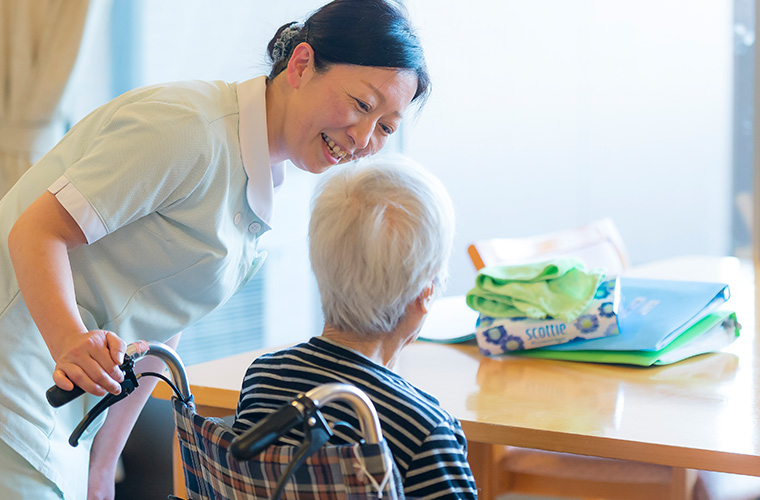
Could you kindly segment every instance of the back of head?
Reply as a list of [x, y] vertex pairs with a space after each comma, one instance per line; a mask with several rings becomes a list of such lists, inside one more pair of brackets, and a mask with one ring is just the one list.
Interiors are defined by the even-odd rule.
[[412, 101], [424, 101], [430, 89], [430, 81], [421, 43], [414, 31], [403, 6], [394, 0], [334, 0], [315, 11], [303, 24], [287, 23], [279, 29], [268, 45], [268, 52], [273, 64], [269, 79], [274, 78], [286, 67], [293, 49], [301, 42], [307, 42], [314, 50], [316, 71], [322, 71], [334, 64], [348, 64], [377, 67], [407, 69], [415, 72], [417, 76], [417, 90]]
[[314, 196], [309, 231], [310, 259], [319, 288], [326, 323], [342, 331], [365, 335], [391, 332], [399, 325], [408, 305], [436, 278], [441, 286], [446, 281], [448, 260], [451, 250], [455, 223], [452, 203], [443, 185], [432, 175], [410, 161], [400, 157], [380, 157], [376, 159], [340, 167], [329, 173], [318, 186]]

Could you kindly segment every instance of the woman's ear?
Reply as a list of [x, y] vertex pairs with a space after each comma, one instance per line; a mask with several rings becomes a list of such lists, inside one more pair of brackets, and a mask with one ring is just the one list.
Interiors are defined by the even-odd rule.
[[308, 43], [302, 42], [294, 48], [286, 68], [287, 78], [291, 87], [298, 88], [308, 79], [309, 75], [313, 73], [314, 67], [314, 50]]

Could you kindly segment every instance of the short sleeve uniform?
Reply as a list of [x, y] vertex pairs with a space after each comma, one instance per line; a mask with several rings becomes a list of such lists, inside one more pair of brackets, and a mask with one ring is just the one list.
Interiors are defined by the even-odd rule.
[[[7, 239], [11, 226], [26, 207], [52, 185], [69, 183], [104, 230], [98, 239], [69, 252], [78, 306], [87, 328], [112, 330], [128, 343], [140, 339], [164, 341], [224, 303], [259, 269], [263, 259], [257, 250], [257, 238], [270, 228], [273, 184], [267, 145], [264, 99], [265, 79], [245, 82], [249, 98], [245, 113], [241, 112], [237, 85], [220, 82], [187, 82], [136, 89], [104, 105], [83, 119], [0, 200], [0, 270], [0, 343], [0, 437], [61, 488], [67, 498], [83, 498], [91, 440], [99, 425], [93, 425], [76, 449], [67, 444], [68, 435], [94, 402], [86, 397], [55, 410], [46, 403], [44, 393], [51, 384], [54, 362], [21, 297], [8, 254]], [[252, 151], [241, 151], [242, 123], [247, 121], [245, 147]]]

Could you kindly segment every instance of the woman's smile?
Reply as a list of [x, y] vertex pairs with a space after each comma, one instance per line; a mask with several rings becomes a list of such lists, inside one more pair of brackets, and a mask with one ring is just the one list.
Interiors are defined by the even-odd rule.
[[324, 133], [321, 133], [321, 137], [327, 148], [329, 156], [334, 159], [338, 161], [342, 160], [346, 157], [348, 153], [341, 148], [335, 141]]

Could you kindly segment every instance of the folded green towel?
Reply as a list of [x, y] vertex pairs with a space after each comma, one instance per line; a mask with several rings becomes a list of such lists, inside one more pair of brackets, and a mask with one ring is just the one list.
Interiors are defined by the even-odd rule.
[[520, 265], [485, 267], [477, 274], [475, 287], [467, 293], [467, 304], [473, 309], [483, 314], [493, 317], [525, 317], [541, 319], [548, 316], [566, 321], [573, 321], [588, 307], [605, 275], [601, 270], [587, 271], [581, 261], [571, 258], [558, 258], [547, 261]]

